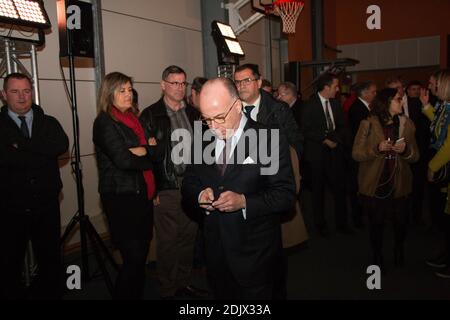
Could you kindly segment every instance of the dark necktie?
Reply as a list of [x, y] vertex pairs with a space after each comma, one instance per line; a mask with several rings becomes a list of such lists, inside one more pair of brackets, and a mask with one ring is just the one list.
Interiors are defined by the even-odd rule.
[[221, 154], [220, 155], [217, 164], [220, 174], [223, 176], [226, 170], [229, 154], [231, 150], [231, 139], [227, 140], [225, 140], [225, 144]]
[[329, 110], [329, 100], [325, 101], [325, 112], [327, 124], [327, 127], [329, 131], [334, 131], [334, 127], [333, 123]]
[[245, 111], [244, 112], [247, 117], [247, 118], [251, 118], [251, 114], [252, 110], [256, 107], [253, 105], [248, 105], [244, 107]]
[[20, 129], [24, 137], [29, 139], [30, 137], [30, 135], [29, 130], [27, 125], [25, 116], [19, 116], [19, 118], [21, 122]]

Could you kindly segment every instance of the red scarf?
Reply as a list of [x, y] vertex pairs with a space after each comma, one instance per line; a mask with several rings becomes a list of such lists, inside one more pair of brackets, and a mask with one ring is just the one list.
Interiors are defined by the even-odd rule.
[[[133, 130], [133, 131], [139, 139], [140, 145], [145, 146], [148, 144], [145, 136], [143, 128], [139, 120], [136, 115], [135, 115], [130, 111], [123, 113], [114, 106], [111, 110], [114, 117], [119, 121], [129, 128]], [[147, 170], [143, 172], [143, 175], [146, 183], [148, 199], [153, 199], [155, 191], [155, 181], [154, 176], [152, 170]]]

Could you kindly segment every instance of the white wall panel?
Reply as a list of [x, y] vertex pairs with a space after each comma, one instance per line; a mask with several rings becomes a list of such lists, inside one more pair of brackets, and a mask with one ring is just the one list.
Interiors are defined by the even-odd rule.
[[201, 30], [201, 21], [200, 0], [126, 0], [107, 0], [102, 2], [102, 9], [105, 10], [119, 12], [125, 14], [146, 19], [153, 20], [157, 22], [176, 25], [197, 30]]
[[353, 68], [349, 68], [348, 71], [379, 70], [393, 69], [398, 68], [421, 67], [439, 65], [440, 57], [440, 36], [407, 39], [392, 41], [343, 45], [337, 48], [343, 51], [337, 55], [340, 58], [355, 58], [361, 62]]
[[178, 65], [187, 71], [189, 80], [203, 74], [202, 41], [200, 32], [175, 27], [144, 20], [136, 19], [126, 16], [109, 12], [103, 12], [105, 58], [106, 72], [120, 71], [132, 76], [136, 82], [160, 82], [163, 69], [172, 64]]

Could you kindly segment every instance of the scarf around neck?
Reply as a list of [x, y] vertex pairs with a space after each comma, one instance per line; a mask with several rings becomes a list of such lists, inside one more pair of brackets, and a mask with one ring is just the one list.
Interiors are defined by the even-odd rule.
[[[135, 115], [130, 111], [126, 111], [124, 114], [115, 107], [111, 109], [113, 115], [118, 121], [122, 123], [129, 128], [132, 129], [135, 134], [139, 139], [140, 146], [145, 146], [148, 144], [145, 135], [144, 130], [139, 120], [136, 115]], [[142, 172], [146, 183], [147, 189], [147, 193], [148, 199], [153, 199], [155, 192], [156, 187], [155, 186], [155, 181], [154, 176], [152, 170], [146, 170]]]

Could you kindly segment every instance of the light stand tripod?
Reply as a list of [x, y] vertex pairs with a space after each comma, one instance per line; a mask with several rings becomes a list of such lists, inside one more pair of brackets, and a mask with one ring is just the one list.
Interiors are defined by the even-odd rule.
[[74, 151], [75, 155], [71, 163], [75, 174], [77, 193], [77, 199], [78, 211], [72, 219], [66, 229], [61, 240], [62, 246], [78, 223], [79, 225], [81, 247], [82, 269], [82, 277], [83, 281], [88, 281], [92, 279], [89, 270], [88, 247], [88, 240], [89, 240], [93, 250], [94, 255], [102, 273], [109, 292], [113, 293], [113, 285], [104, 261], [101, 252], [115, 269], [118, 269], [116, 262], [94, 227], [85, 211], [84, 190], [82, 180], [82, 176], [79, 139], [79, 122], [77, 108], [76, 89], [75, 72], [74, 57], [72, 47], [72, 31], [68, 29], [67, 32], [69, 41], [69, 59], [70, 81], [71, 106], [73, 125]]

